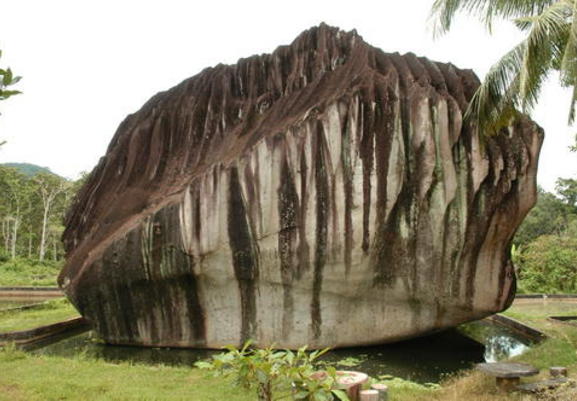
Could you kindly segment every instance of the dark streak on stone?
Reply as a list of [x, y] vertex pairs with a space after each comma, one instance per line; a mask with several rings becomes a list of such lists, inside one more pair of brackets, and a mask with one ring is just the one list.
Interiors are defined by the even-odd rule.
[[353, 235], [352, 213], [353, 203], [353, 171], [351, 159], [351, 149], [350, 145], [351, 139], [351, 132], [350, 121], [348, 118], [348, 114], [346, 114], [345, 119], [342, 125], [342, 131], [343, 135], [342, 142], [342, 153], [341, 155], [343, 167], [344, 217], [344, 232], [345, 236], [344, 241], [344, 256], [345, 272], [347, 276], [350, 272], [352, 261]]
[[194, 219], [193, 217], [194, 223], [194, 232], [197, 242], [200, 242], [202, 226], [200, 196], [199, 190], [197, 189], [193, 198], [193, 207]]
[[317, 199], [316, 206], [316, 240], [314, 266], [313, 292], [311, 306], [311, 320], [313, 336], [316, 339], [320, 338], [321, 333], [322, 319], [320, 303], [320, 299], [322, 288], [323, 272], [326, 261], [327, 232], [328, 216], [329, 211], [328, 208], [330, 201], [329, 197], [328, 178], [326, 168], [325, 141], [322, 123], [320, 121], [317, 123], [316, 138], [316, 146], [313, 148], [315, 156], [315, 179]]
[[242, 343], [253, 337], [256, 329], [256, 291], [259, 274], [258, 259], [258, 249], [253, 237], [248, 220], [237, 168], [231, 166], [230, 173], [228, 215], [228, 232], [235, 274], [239, 287], [241, 300], [241, 311], [242, 319], [240, 337]]
[[[370, 215], [371, 189], [371, 176], [373, 172], [374, 156], [374, 127], [373, 114], [371, 110], [371, 106], [370, 95], [365, 94], [360, 104], [362, 119], [362, 136], [360, 146], [360, 156], [362, 161], [363, 171], [363, 236], [362, 249], [365, 254], [369, 254], [370, 240]], [[368, 99], [363, 99], [368, 96]]]
[[[304, 148], [301, 153], [300, 162], [301, 189], [300, 217], [298, 227], [299, 232], [298, 255], [299, 258], [296, 278], [300, 279], [303, 273], [309, 270], [310, 266], [309, 257], [310, 259], [310, 251], [307, 239], [307, 225], [309, 224], [306, 220], [307, 208], [307, 204], [309, 197], [307, 186], [307, 180], [308, 168]], [[303, 142], [303, 147], [306, 147], [306, 142]]]
[[281, 166], [280, 185], [278, 192], [278, 210], [280, 231], [278, 237], [278, 243], [283, 289], [283, 324], [282, 333], [283, 337], [288, 339], [292, 325], [294, 310], [294, 302], [291, 290], [293, 281], [297, 273], [298, 263], [295, 253], [299, 215], [299, 201], [290, 167], [285, 156]]

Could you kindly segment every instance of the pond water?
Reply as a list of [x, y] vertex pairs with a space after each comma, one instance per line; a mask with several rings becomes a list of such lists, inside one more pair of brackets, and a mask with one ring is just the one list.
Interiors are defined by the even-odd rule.
[[[455, 330], [449, 330], [432, 335], [398, 343], [378, 346], [337, 349], [326, 354], [322, 359], [344, 370], [357, 370], [365, 372], [374, 377], [389, 375], [423, 383], [437, 383], [443, 377], [471, 367], [477, 363], [502, 359], [523, 351], [529, 344], [521, 339], [518, 335], [492, 323], [483, 321], [470, 323]], [[99, 343], [92, 332], [86, 332], [63, 339], [59, 339], [49, 344], [43, 344], [32, 352], [51, 355], [72, 356], [83, 353], [89, 356], [115, 362], [126, 361], [137, 363], [191, 366], [194, 362], [209, 357], [219, 351], [180, 349], [132, 347], [107, 345]]]

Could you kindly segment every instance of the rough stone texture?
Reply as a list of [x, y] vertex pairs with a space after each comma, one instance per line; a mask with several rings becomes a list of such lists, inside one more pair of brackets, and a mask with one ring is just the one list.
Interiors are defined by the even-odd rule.
[[260, 345], [334, 347], [395, 341], [448, 327], [500, 311], [509, 305], [515, 290], [515, 275], [508, 256], [512, 235], [536, 199], [535, 174], [543, 131], [524, 116], [497, 136], [481, 141], [475, 129], [462, 125], [462, 114], [479, 82], [472, 72], [411, 55], [387, 54], [367, 44], [357, 34], [322, 25], [301, 34], [291, 45], [278, 48], [274, 53], [242, 59], [234, 66], [220, 65], [205, 70], [168, 91], [159, 94], [123, 122], [68, 215], [64, 239], [69, 259], [59, 278], [60, 286], [102, 337], [110, 343], [161, 346], [218, 347], [252, 338]]

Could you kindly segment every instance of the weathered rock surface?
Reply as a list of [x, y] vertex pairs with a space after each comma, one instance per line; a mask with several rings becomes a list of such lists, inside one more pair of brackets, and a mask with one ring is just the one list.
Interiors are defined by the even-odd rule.
[[508, 254], [513, 233], [536, 200], [535, 175], [543, 131], [524, 116], [492, 139], [480, 140], [476, 130], [462, 124], [462, 115], [479, 81], [472, 72], [407, 54], [386, 54], [364, 42], [359, 35], [323, 25], [302, 33], [291, 45], [278, 48], [274, 53], [240, 60], [237, 65], [208, 68], [168, 91], [158, 94], [121, 124], [106, 153], [90, 177], [69, 214], [64, 238], [69, 259], [59, 278], [60, 286], [102, 337], [110, 343], [162, 346], [218, 347], [252, 338], [260, 345], [334, 347], [393, 341], [452, 326], [500, 311], [509, 305], [515, 290], [515, 276]]

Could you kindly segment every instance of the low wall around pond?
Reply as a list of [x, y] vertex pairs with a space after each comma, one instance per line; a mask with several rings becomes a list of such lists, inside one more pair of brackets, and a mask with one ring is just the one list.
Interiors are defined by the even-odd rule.
[[65, 294], [57, 287], [18, 287], [0, 287], [0, 298], [28, 298], [41, 297], [46, 298], [57, 297], [61, 297]]
[[528, 339], [533, 342], [540, 342], [546, 339], [547, 335], [539, 330], [523, 323], [519, 321], [503, 315], [497, 314], [491, 316], [485, 319], [487, 320], [506, 327], [514, 331], [520, 333], [524, 337]]
[[67, 332], [75, 331], [89, 330], [90, 326], [87, 320], [81, 317], [78, 317], [48, 325], [38, 327], [33, 329], [4, 333], [0, 333], [0, 346], [1, 346], [7, 343], [14, 343], [18, 345], [31, 344], [55, 336], [60, 336]]

